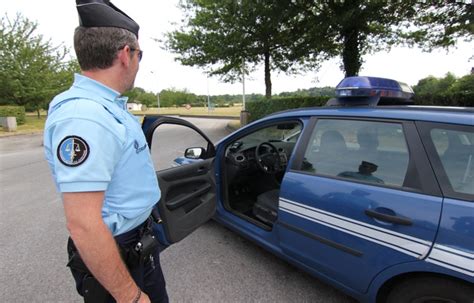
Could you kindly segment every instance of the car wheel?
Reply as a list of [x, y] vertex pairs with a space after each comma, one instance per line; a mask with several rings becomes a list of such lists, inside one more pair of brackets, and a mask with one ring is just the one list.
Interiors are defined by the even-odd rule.
[[474, 303], [474, 287], [463, 282], [439, 277], [426, 277], [406, 280], [394, 286], [388, 295], [386, 303], [467, 303]]

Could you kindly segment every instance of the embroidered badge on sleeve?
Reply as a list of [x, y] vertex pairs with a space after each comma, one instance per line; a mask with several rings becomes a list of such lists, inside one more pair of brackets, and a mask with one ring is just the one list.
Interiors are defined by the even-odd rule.
[[85, 162], [88, 157], [89, 153], [89, 146], [85, 140], [77, 136], [68, 136], [63, 139], [59, 145], [57, 151], [57, 156], [61, 163], [67, 166], [73, 167], [78, 166]]

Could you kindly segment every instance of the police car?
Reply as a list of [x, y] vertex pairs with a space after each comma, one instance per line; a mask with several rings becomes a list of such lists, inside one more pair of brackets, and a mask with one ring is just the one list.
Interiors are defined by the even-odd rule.
[[407, 106], [413, 93], [410, 87], [394, 80], [370, 77], [348, 77], [336, 87], [336, 98], [330, 100], [325, 107], [290, 110], [265, 117], [227, 136], [214, 146], [204, 133], [189, 122], [173, 117], [146, 116], [142, 124], [150, 147], [154, 144], [154, 133], [165, 125], [181, 126], [192, 130], [207, 143], [200, 145], [185, 149], [186, 164], [157, 172], [162, 193], [159, 209], [163, 222], [156, 231], [163, 243], [169, 245], [182, 239], [211, 217], [217, 221], [282, 258], [363, 302], [474, 302], [474, 108]]

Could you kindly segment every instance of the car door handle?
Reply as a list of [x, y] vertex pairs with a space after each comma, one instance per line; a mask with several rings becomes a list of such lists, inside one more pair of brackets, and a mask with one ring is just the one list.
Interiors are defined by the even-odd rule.
[[366, 211], [365, 209], [365, 214], [370, 217], [383, 221], [396, 224], [403, 225], [411, 226], [413, 223], [411, 219], [404, 217], [397, 216], [385, 214], [372, 210], [368, 209]]
[[166, 207], [170, 210], [174, 210], [183, 206], [189, 202], [190, 201], [206, 193], [207, 192], [211, 189], [211, 185], [210, 184], [206, 184], [190, 193], [187, 193], [176, 198], [166, 203]]
[[208, 172], [208, 168], [204, 167], [199, 167], [196, 172], [199, 174], [207, 173]]

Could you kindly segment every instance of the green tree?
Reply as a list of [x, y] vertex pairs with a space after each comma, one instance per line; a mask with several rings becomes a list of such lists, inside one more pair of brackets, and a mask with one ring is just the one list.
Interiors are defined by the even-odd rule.
[[54, 95], [70, 86], [73, 80], [73, 72], [79, 70], [76, 60], [65, 60], [69, 50], [61, 46], [53, 46], [50, 40], [45, 40], [42, 35], [36, 34], [37, 24], [19, 14], [12, 20], [6, 15], [0, 19], [0, 73], [0, 100], [8, 101], [18, 105], [24, 106], [28, 109], [37, 111], [39, 118], [40, 108], [45, 108]]
[[174, 97], [175, 96], [172, 90], [164, 89], [159, 93], [160, 97], [160, 106], [165, 107], [171, 107], [176, 105], [176, 101]]
[[331, 97], [335, 95], [335, 88], [333, 87], [329, 87], [325, 86], [327, 87], [315, 87], [307, 89], [298, 89], [297, 91], [289, 92], [283, 92], [278, 95], [280, 97], [294, 97], [296, 96], [301, 97], [305, 97], [326, 96], [331, 96]]
[[294, 32], [293, 24], [298, 22], [299, 11], [295, 10], [294, 1], [290, 0], [275, 1], [271, 0], [218, 0], [184, 0], [181, 5], [182, 9], [187, 13], [185, 24], [178, 30], [168, 33], [166, 47], [178, 55], [177, 60], [186, 65], [203, 67], [211, 75], [219, 75], [223, 81], [232, 82], [242, 77], [243, 62], [245, 62], [245, 72], [254, 71], [263, 61], [265, 85], [266, 89], [265, 94], [267, 98], [271, 98], [272, 87], [271, 78], [271, 70], [282, 71], [288, 73], [302, 72], [317, 67], [319, 57], [313, 53], [305, 57], [306, 61], [298, 60], [300, 53], [292, 51], [295, 42], [298, 38], [298, 33]]
[[436, 95], [459, 94], [467, 94], [474, 95], [474, 74], [466, 75], [460, 78], [456, 78], [452, 73], [448, 73], [442, 78], [438, 78], [431, 76], [418, 80], [418, 83], [412, 88], [416, 95]]
[[157, 106], [157, 95], [151, 92], [146, 92], [139, 95], [136, 100], [140, 103], [145, 105], [148, 107]]
[[282, 71], [290, 74], [317, 68], [322, 60], [332, 57], [342, 57], [342, 68], [347, 76], [357, 75], [362, 67], [364, 55], [381, 50], [388, 50], [395, 45], [417, 45], [428, 51], [436, 47], [451, 47], [462, 37], [471, 42], [474, 29], [471, 21], [473, 17], [471, 4], [454, 1], [431, 1], [425, 2], [416, 0], [398, 1], [371, 1], [355, 0], [335, 1], [289, 0], [274, 1], [270, 0], [183, 0], [181, 7], [187, 13], [183, 27], [167, 35], [167, 48], [179, 55], [176, 59], [185, 65], [204, 67], [210, 75], [220, 75], [223, 81], [234, 81], [242, 76], [242, 59], [246, 64], [247, 72], [252, 71], [263, 62], [265, 75], [266, 97], [271, 98], [271, 70]]
[[138, 87], [134, 87], [134, 88], [128, 91], [123, 94], [124, 96], [128, 97], [128, 102], [135, 102], [135, 101], [140, 95], [145, 93], [146, 91], [142, 88]]
[[431, 76], [419, 80], [418, 84], [413, 87], [415, 94], [415, 104], [450, 106], [473, 106], [474, 94], [474, 74], [466, 75], [460, 78], [456, 78], [453, 74], [447, 73], [444, 77], [438, 78]]
[[456, 78], [452, 73], [448, 72], [443, 78], [437, 78], [433, 76], [429, 76], [425, 78], [419, 80], [419, 82], [413, 88], [416, 95], [422, 95], [420, 96], [429, 95], [445, 95], [450, 94], [456, 91], [457, 92], [462, 91], [455, 88], [460, 79]]
[[449, 89], [451, 93], [453, 93], [469, 95], [474, 97], [474, 74], [470, 74], [466, 75], [458, 79], [453, 83]]
[[169, 89], [163, 90], [160, 93], [160, 103], [162, 107], [181, 106], [188, 104], [196, 104], [200, 99], [194, 94], [190, 93], [186, 90], [180, 90], [173, 88]]
[[415, 93], [415, 95], [427, 95], [437, 91], [438, 89], [438, 85], [439, 81], [436, 77], [432, 76], [427, 77], [419, 80], [417, 84], [418, 85], [413, 86], [413, 89]]
[[461, 38], [471, 41], [474, 30], [472, 5], [458, 1], [420, 1], [416, 0], [398, 1], [366, 1], [360, 0], [328, 1], [296, 0], [301, 20], [297, 25], [307, 30], [296, 30], [301, 35], [295, 38], [295, 49], [300, 55], [309, 57], [319, 54], [321, 47], [328, 57], [342, 57], [342, 68], [347, 76], [358, 75], [363, 63], [363, 56], [369, 53], [382, 50], [388, 50], [395, 45], [403, 45], [418, 46], [426, 50], [430, 50], [436, 47], [443, 47], [447, 48], [454, 45]]
[[450, 92], [451, 88], [456, 81], [458, 80], [455, 75], [449, 72], [444, 76], [446, 77], [439, 79], [438, 86], [438, 91], [435, 93], [441, 94], [445, 94]]

